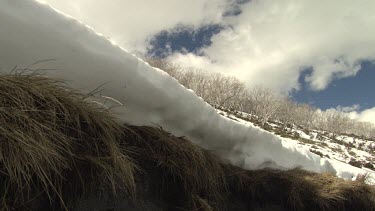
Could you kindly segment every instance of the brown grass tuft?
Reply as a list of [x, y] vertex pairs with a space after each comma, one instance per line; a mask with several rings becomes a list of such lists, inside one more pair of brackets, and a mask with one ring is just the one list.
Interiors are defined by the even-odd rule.
[[126, 126], [124, 130], [125, 137], [124, 138], [133, 148], [134, 153], [130, 155], [137, 164], [143, 168], [143, 174], [147, 180], [151, 180], [152, 189], [156, 191], [161, 198], [175, 204], [176, 207], [188, 203], [191, 208], [199, 202], [201, 203], [209, 201], [219, 201], [225, 189], [225, 175], [220, 160], [211, 154], [183, 138], [174, 136], [164, 131], [160, 128], [156, 128], [144, 126]]
[[214, 211], [214, 210], [207, 200], [203, 199], [200, 197], [196, 195], [193, 195], [192, 197], [192, 201], [193, 209], [191, 210], [200, 211]]
[[247, 207], [263, 207], [271, 205], [278, 205], [287, 210], [375, 210], [375, 191], [374, 187], [367, 185], [362, 182], [354, 181], [347, 181], [338, 178], [330, 174], [319, 174], [306, 171], [297, 168], [286, 171], [268, 169], [252, 171], [246, 171], [229, 165], [227, 169], [228, 175], [228, 180], [229, 188], [234, 198], [238, 198], [247, 203]]
[[64, 87], [61, 82], [43, 77], [35, 74], [29, 75], [0, 75], [0, 209], [20, 209], [28, 206], [46, 193], [51, 202], [59, 201], [61, 207], [67, 209], [67, 199], [75, 198], [72, 194], [78, 196], [91, 191], [90, 187], [100, 184], [111, 189], [115, 192], [117, 187], [121, 187], [130, 193], [134, 192], [133, 169], [133, 164], [120, 149], [116, 141], [121, 135], [120, 127], [105, 111], [101, 111], [94, 105], [83, 100], [83, 96]]

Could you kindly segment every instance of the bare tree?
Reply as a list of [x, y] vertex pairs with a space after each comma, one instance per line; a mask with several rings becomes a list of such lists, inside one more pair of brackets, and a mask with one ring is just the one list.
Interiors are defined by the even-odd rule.
[[298, 104], [295, 108], [293, 117], [294, 119], [295, 124], [297, 124], [309, 130], [313, 128], [313, 124], [315, 120], [316, 109], [307, 104]]
[[178, 80], [182, 73], [181, 67], [180, 69], [177, 65], [170, 63], [166, 62], [165, 60], [153, 58], [146, 58], [145, 60], [152, 66], [160, 69], [164, 71], [170, 75]]
[[250, 91], [250, 95], [252, 103], [252, 108], [254, 111], [255, 115], [257, 115], [262, 125], [263, 125], [272, 117], [273, 117], [276, 112], [279, 105], [279, 100], [270, 90], [263, 87], [258, 86], [253, 88]]
[[345, 132], [344, 130], [347, 123], [349, 119], [347, 115], [345, 113], [334, 110], [328, 110], [324, 112], [325, 122], [324, 128], [329, 132], [331, 132], [333, 137], [335, 137], [339, 134]]
[[[276, 117], [279, 121], [283, 123], [283, 130], [287, 129], [289, 124], [291, 127], [294, 123], [296, 119], [296, 115], [297, 105], [293, 102], [291, 101], [287, 98], [281, 98], [278, 105], [276, 113]], [[289, 128], [292, 129], [292, 127]]]
[[355, 126], [355, 134], [356, 134], [363, 137], [364, 138], [370, 138], [372, 134], [374, 129], [374, 125], [370, 123], [366, 122], [357, 122]]

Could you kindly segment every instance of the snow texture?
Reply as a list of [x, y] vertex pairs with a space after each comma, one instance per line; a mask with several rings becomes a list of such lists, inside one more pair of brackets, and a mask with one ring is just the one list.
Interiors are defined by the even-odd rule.
[[[2, 74], [8, 72], [16, 65], [23, 68], [38, 61], [49, 59], [55, 60], [36, 63], [30, 68], [45, 72], [48, 77], [56, 77], [67, 81], [68, 85], [85, 93], [90, 92], [101, 86], [100, 95], [105, 97], [96, 99], [102, 102], [107, 101], [106, 106], [117, 106], [117, 102], [107, 99], [115, 99], [124, 105], [112, 109], [121, 121], [136, 125], [158, 125], [179, 136], [185, 136], [205, 148], [210, 150], [234, 164], [247, 169], [257, 169], [267, 167], [286, 169], [301, 166], [305, 169], [317, 172], [331, 172], [345, 178], [353, 177], [352, 171], [348, 172], [339, 165], [340, 169], [335, 169], [337, 165], [328, 159], [321, 158], [305, 149], [297, 147], [270, 133], [250, 125], [245, 125], [219, 115], [216, 110], [206, 103], [193, 92], [187, 89], [161, 70], [153, 68], [143, 61], [113, 43], [84, 24], [55, 10], [48, 6], [32, 0], [0, 0], [0, 65]], [[359, 168], [356, 173], [363, 173]]]

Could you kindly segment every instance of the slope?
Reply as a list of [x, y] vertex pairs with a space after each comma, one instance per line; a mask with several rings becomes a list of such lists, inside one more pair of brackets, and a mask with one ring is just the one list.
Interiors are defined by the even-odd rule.
[[0, 23], [2, 27], [0, 31], [0, 62], [3, 73], [7, 73], [11, 68], [15, 72], [28, 72], [31, 68], [49, 77], [54, 77], [65, 80], [69, 86], [84, 93], [96, 92], [100, 97], [91, 96], [91, 99], [113, 110], [120, 121], [133, 125], [158, 125], [178, 136], [185, 136], [195, 143], [237, 166], [249, 169], [256, 169], [268, 167], [283, 169], [288, 169], [300, 166], [304, 169], [320, 173], [329, 172], [335, 174], [337, 172], [329, 161], [310, 152], [291, 146], [285, 146], [280, 138], [254, 127], [248, 127], [229, 120], [217, 114], [216, 110], [195, 95], [195, 93], [183, 87], [175, 80], [161, 70], [153, 68], [127, 51], [112, 43], [107, 39], [79, 21], [58, 12], [48, 6], [32, 0], [0, 0]]
[[28, 75], [0, 75], [0, 210], [205, 210], [322, 210], [375, 210], [375, 188], [358, 181], [346, 181], [329, 174], [319, 174], [297, 169], [285, 171], [267, 169], [250, 171], [238, 168], [224, 162], [209, 152], [181, 137], [177, 137], [161, 129], [147, 126], [121, 125], [108, 111], [97, 104], [86, 100], [86, 96], [79, 94], [60, 82], [34, 74]]

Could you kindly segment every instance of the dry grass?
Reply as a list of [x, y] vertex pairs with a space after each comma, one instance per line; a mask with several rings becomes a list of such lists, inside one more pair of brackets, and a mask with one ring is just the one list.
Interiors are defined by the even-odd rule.
[[246, 171], [229, 165], [227, 169], [228, 175], [228, 182], [230, 190], [234, 197], [248, 203], [248, 208], [267, 206], [271, 204], [280, 205], [287, 210], [375, 210], [375, 188], [358, 181], [346, 181], [329, 174], [319, 174], [306, 171], [297, 168], [288, 171], [272, 170], [268, 169], [253, 171]]
[[223, 191], [225, 188], [225, 179], [224, 170], [219, 160], [209, 153], [185, 139], [180, 137], [176, 137], [164, 131], [160, 128], [156, 128], [144, 126], [125, 126], [124, 131], [125, 136], [123, 140], [132, 147], [133, 153], [129, 154], [133, 159], [143, 170], [141, 173], [147, 180], [151, 180], [151, 188], [163, 201], [168, 201], [174, 209], [186, 206], [190, 209], [205, 210], [209, 210], [208, 201], [217, 202], [221, 201]]
[[368, 172], [363, 174], [358, 174], [356, 178], [356, 181], [363, 183], [365, 183], [369, 182], [369, 179], [370, 181], [372, 177], [370, 173]]
[[78, 196], [90, 191], [92, 186], [96, 184], [104, 184], [115, 192], [117, 187], [125, 189], [130, 193], [134, 192], [133, 169], [133, 164], [121, 151], [116, 141], [122, 134], [119, 126], [105, 111], [101, 111], [93, 105], [82, 100], [83, 96], [69, 90], [58, 81], [46, 78], [35, 74], [29, 75], [0, 75], [0, 205], [0, 209], [18, 209], [26, 207], [45, 194], [55, 206], [59, 200], [60, 207], [67, 209], [66, 198], [73, 198], [72, 193]]
[[214, 211], [213, 207], [206, 201], [208, 200], [203, 199], [200, 197], [196, 195], [193, 195], [192, 198], [192, 204], [193, 210], [200, 211]]

